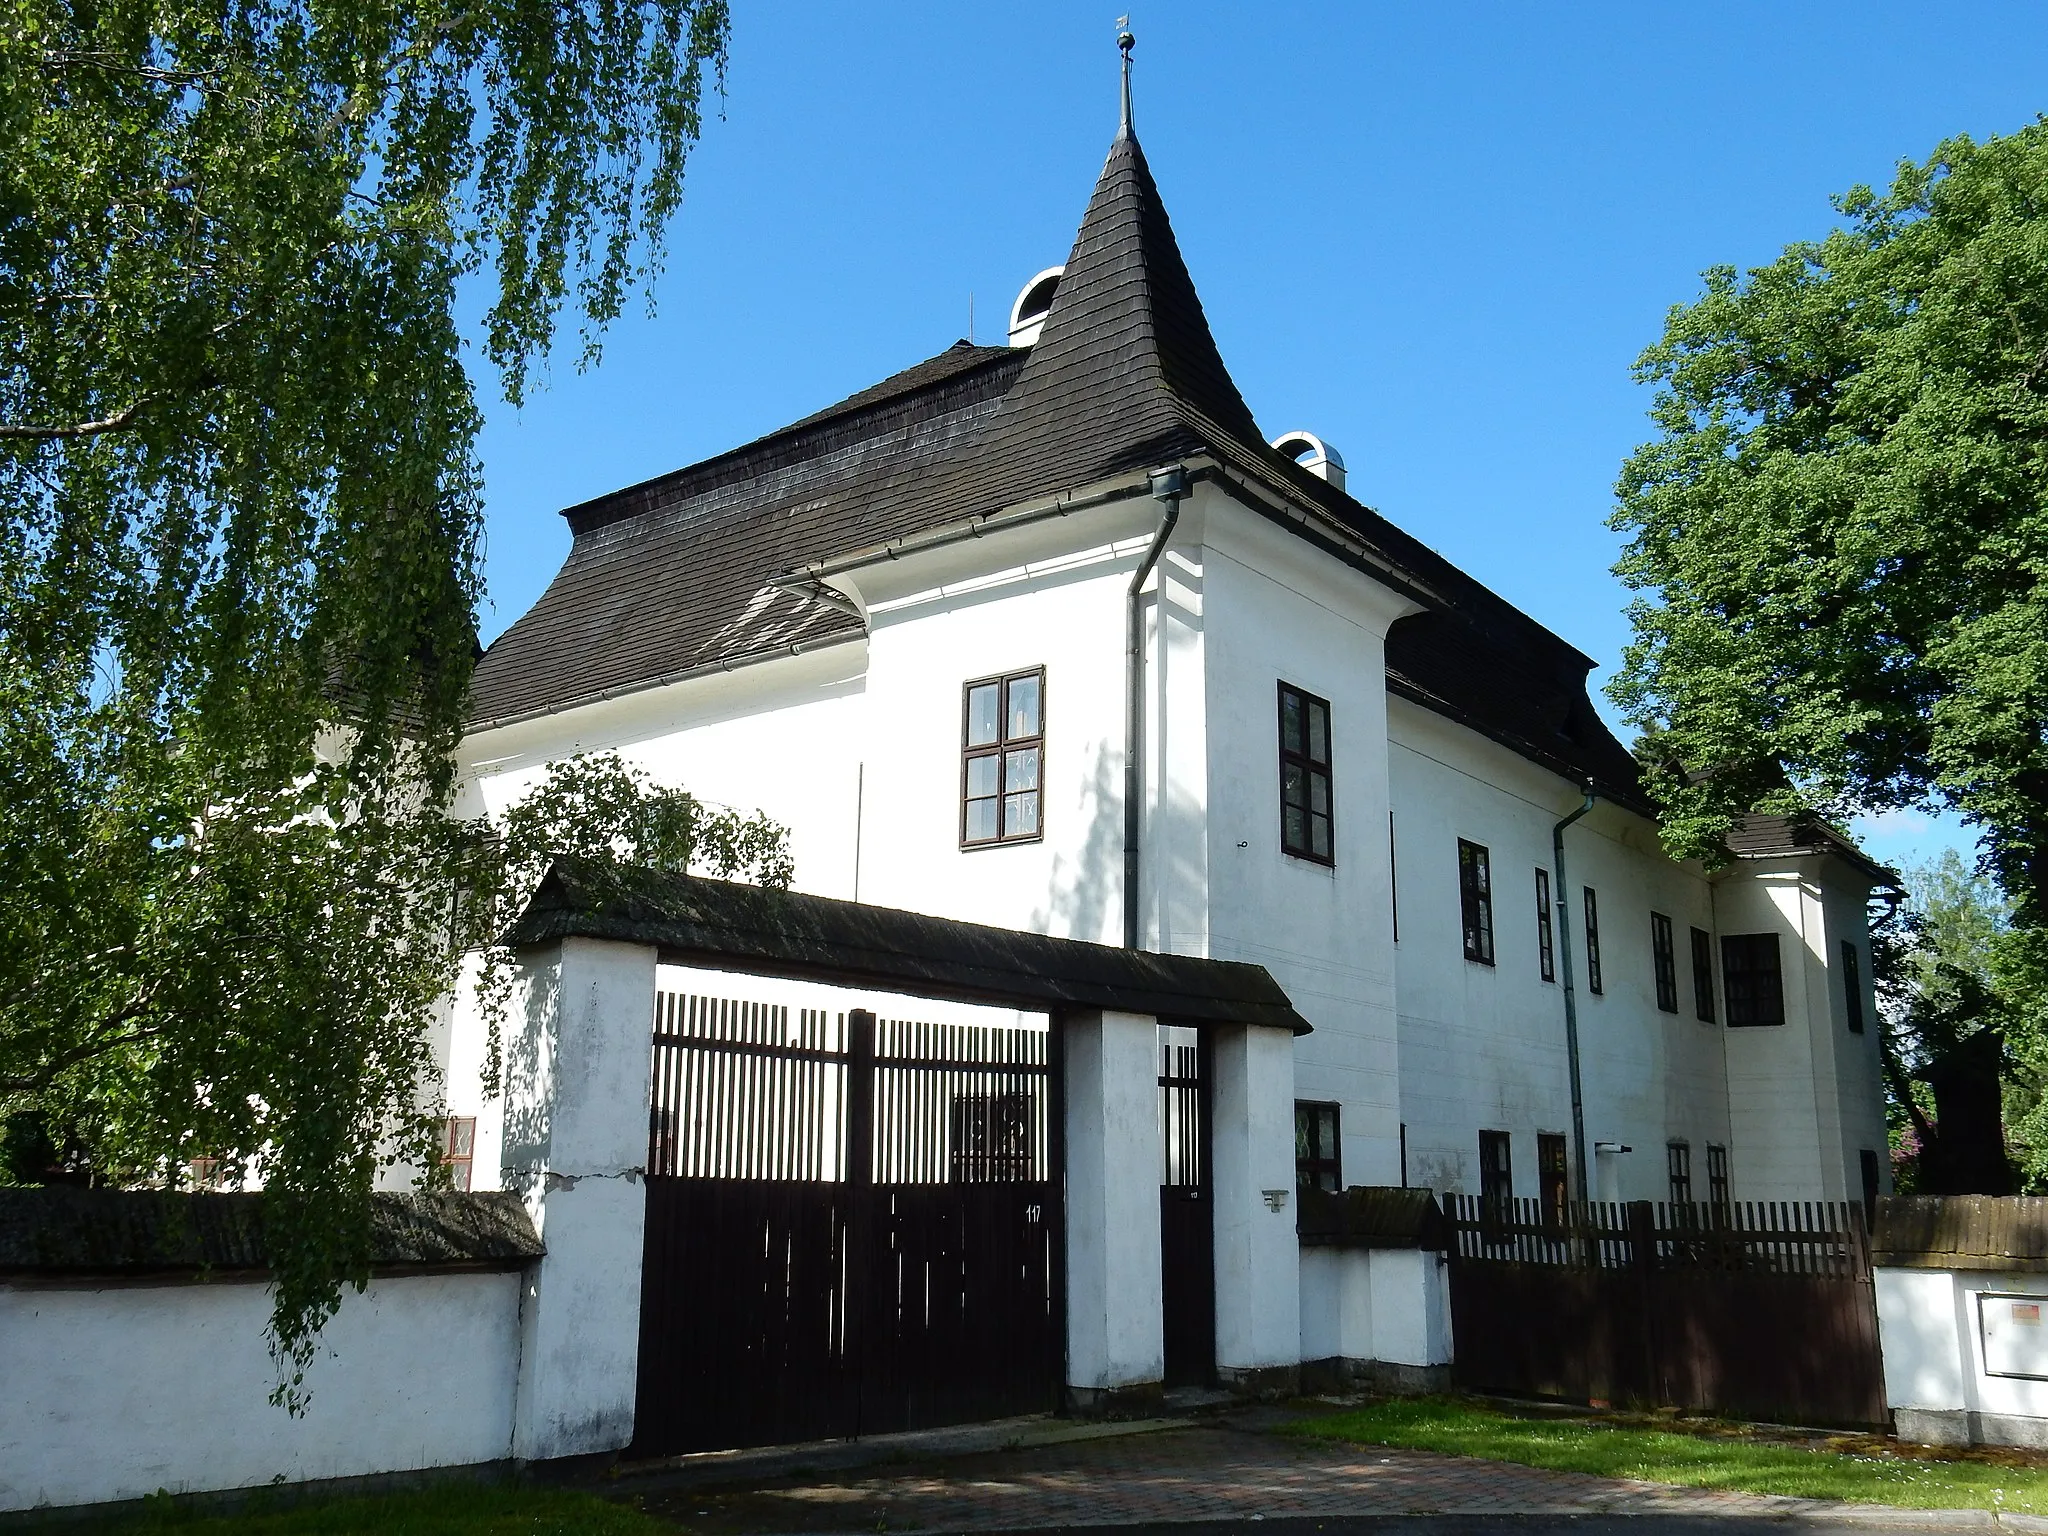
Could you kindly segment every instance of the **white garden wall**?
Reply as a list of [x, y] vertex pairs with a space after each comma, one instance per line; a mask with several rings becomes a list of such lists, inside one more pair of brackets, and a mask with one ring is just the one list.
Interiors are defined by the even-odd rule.
[[1900, 1438], [1934, 1444], [2009, 1444], [2048, 1449], [2048, 1274], [1880, 1267], [1874, 1274], [1887, 1396]]
[[277, 1377], [263, 1341], [272, 1300], [267, 1284], [247, 1281], [52, 1287], [0, 1286], [0, 1509], [13, 1510], [262, 1485], [491, 1462], [510, 1456], [519, 1350], [520, 1273], [462, 1273], [377, 1277], [360, 1296], [351, 1290], [325, 1330], [309, 1376], [310, 1406], [296, 1419], [267, 1401]]

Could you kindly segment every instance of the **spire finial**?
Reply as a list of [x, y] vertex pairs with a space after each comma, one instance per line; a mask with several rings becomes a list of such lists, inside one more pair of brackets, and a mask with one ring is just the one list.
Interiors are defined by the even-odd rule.
[[1129, 28], [1129, 15], [1118, 17], [1118, 45], [1121, 55], [1121, 112], [1118, 138], [1132, 137], [1131, 57], [1136, 38]]

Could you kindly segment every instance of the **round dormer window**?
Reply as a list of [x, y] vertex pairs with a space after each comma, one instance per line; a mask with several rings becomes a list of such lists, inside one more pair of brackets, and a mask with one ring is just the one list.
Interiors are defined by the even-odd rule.
[[1036, 341], [1051, 307], [1064, 267], [1057, 266], [1043, 270], [1031, 278], [1019, 293], [1012, 309], [1008, 332], [1010, 346], [1030, 346]]

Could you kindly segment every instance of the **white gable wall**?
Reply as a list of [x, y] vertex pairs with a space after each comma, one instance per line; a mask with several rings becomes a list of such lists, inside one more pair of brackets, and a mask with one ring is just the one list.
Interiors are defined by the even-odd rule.
[[[1384, 634], [1411, 604], [1206, 485], [1202, 494], [1210, 801], [1208, 823], [1210, 954], [1267, 966], [1316, 1031], [1296, 1042], [1296, 1096], [1340, 1104], [1342, 1174], [1349, 1183], [1390, 1184], [1399, 1181], [1399, 1087], [1386, 831], [1388, 796]], [[1330, 701], [1334, 865], [1287, 855], [1281, 848], [1277, 686], [1283, 681]]]

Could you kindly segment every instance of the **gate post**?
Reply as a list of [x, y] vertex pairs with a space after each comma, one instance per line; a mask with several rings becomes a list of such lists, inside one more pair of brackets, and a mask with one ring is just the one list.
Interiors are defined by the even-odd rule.
[[1064, 1057], [1067, 1373], [1068, 1401], [1079, 1410], [1097, 1409], [1119, 1399], [1158, 1396], [1164, 1369], [1160, 1239], [1157, 1026], [1151, 1015], [1073, 1010], [1059, 1019]]
[[516, 1460], [538, 1460], [619, 1450], [632, 1441], [637, 1386], [650, 1059], [657, 956], [655, 948], [568, 937], [555, 947], [522, 956], [506, 1037], [505, 1183], [522, 1194], [547, 1253], [528, 1273], [521, 1306], [521, 1351], [511, 1451]]
[[1293, 1033], [1288, 1029], [1221, 1025], [1211, 1033], [1213, 1212], [1215, 1235], [1216, 1361], [1219, 1377], [1228, 1384], [1263, 1392], [1291, 1392], [1298, 1384], [1301, 1353], [1299, 1251], [1294, 1204], [1295, 1185]]

